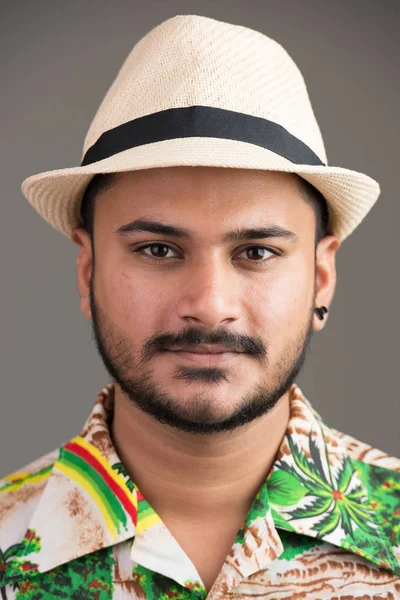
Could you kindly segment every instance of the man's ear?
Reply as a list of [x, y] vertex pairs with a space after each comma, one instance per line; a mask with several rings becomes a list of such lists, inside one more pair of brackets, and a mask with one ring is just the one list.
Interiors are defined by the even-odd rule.
[[72, 233], [71, 239], [80, 247], [76, 262], [77, 268], [77, 279], [80, 298], [80, 307], [82, 312], [88, 319], [92, 319], [90, 304], [90, 280], [92, 275], [93, 261], [91, 238], [89, 232], [83, 228], [76, 228]]
[[[315, 308], [323, 306], [329, 307], [332, 301], [334, 295], [336, 284], [336, 251], [341, 245], [338, 237], [333, 235], [323, 237], [317, 248], [316, 259], [316, 289]], [[314, 331], [318, 331], [323, 328], [327, 321], [327, 314], [322, 322], [315, 313], [313, 327]]]

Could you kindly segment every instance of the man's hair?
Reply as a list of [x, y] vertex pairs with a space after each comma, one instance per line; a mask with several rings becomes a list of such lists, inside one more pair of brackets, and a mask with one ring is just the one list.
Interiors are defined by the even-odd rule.
[[[117, 177], [117, 173], [107, 173], [105, 174], [98, 174], [93, 177], [87, 187], [84, 194], [81, 205], [81, 216], [83, 223], [83, 227], [89, 232], [93, 249], [93, 236], [95, 209], [96, 199], [100, 193], [104, 191], [115, 183]], [[300, 190], [305, 201], [312, 206], [316, 216], [315, 245], [315, 250], [321, 239], [328, 234], [329, 209], [326, 200], [320, 191], [307, 181], [299, 176], [301, 185]]]

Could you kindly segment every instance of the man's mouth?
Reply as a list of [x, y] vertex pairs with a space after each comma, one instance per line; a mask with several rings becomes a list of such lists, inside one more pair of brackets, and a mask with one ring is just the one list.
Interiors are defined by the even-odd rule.
[[219, 344], [209, 344], [211, 345], [204, 344], [195, 346], [183, 345], [172, 348], [169, 350], [176, 352], [187, 352], [199, 354], [210, 354], [233, 353], [238, 353], [239, 351], [231, 349], [223, 345]]
[[218, 345], [208, 346], [201, 345], [199, 346], [185, 346], [177, 347], [177, 349], [170, 350], [170, 354], [176, 357], [196, 364], [209, 365], [219, 364], [239, 357], [243, 352], [233, 351], [223, 346], [216, 346]]

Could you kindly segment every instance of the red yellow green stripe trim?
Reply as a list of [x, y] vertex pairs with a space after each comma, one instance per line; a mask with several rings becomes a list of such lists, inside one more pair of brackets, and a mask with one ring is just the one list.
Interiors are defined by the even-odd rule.
[[92, 466], [80, 457], [76, 455], [67, 448], [63, 447], [60, 454], [60, 458], [56, 465], [58, 468], [60, 463], [65, 465], [80, 476], [85, 478], [88, 483], [94, 490], [109, 514], [117, 529], [121, 521], [124, 526], [127, 522], [126, 514], [112, 491], [101, 477]]
[[127, 531], [129, 517], [135, 526], [137, 519], [137, 495], [129, 490], [122, 475], [116, 472], [99, 450], [80, 436], [77, 436], [61, 448], [59, 460], [56, 462], [55, 466], [73, 480], [87, 492], [98, 508], [114, 542], [123, 527]]
[[140, 498], [139, 502], [138, 521], [137, 519], [136, 533], [138, 534], [148, 529], [157, 523], [163, 523], [159, 516], [151, 506], [144, 498], [139, 491], [138, 496]]
[[116, 541], [117, 537], [116, 532], [116, 528], [106, 508], [101, 496], [94, 487], [87, 479], [86, 476], [81, 474], [74, 468], [69, 467], [68, 465], [61, 461], [57, 461], [56, 466], [57, 468], [87, 492], [97, 506], [101, 513], [105, 524], [114, 542]]
[[124, 477], [116, 471], [96, 447], [91, 444], [81, 437], [77, 436], [70, 441], [65, 447], [83, 459], [95, 469], [113, 492], [119, 500], [125, 510], [131, 518], [134, 524], [136, 524], [137, 518], [137, 499], [136, 494], [132, 493], [127, 486]]

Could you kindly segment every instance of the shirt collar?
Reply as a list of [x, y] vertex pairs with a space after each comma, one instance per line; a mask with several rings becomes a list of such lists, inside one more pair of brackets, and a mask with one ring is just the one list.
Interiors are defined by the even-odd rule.
[[[217, 580], [208, 597], [213, 600], [225, 589], [231, 589], [245, 577], [264, 568], [284, 551], [278, 530], [300, 534], [341, 547], [400, 575], [400, 566], [369, 497], [368, 491], [337, 432], [327, 427], [297, 385], [293, 384], [290, 390], [291, 411], [288, 426], [271, 470], [256, 497]], [[127, 474], [109, 435], [114, 403], [114, 384], [110, 383], [100, 392], [80, 434], [61, 446], [58, 458], [49, 472], [48, 480], [33, 515], [16, 559], [8, 563], [6, 576], [12, 579], [36, 572], [45, 572], [57, 566], [101, 549], [133, 538], [131, 557], [136, 563], [172, 578], [184, 585], [199, 580], [196, 569]]]

